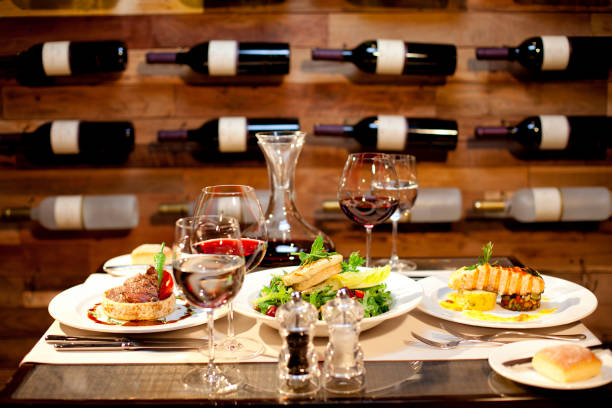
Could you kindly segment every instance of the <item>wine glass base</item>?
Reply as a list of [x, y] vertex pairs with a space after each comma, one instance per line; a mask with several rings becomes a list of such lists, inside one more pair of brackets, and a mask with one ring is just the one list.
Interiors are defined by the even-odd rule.
[[210, 395], [230, 393], [239, 390], [245, 383], [244, 377], [239, 369], [230, 367], [219, 368], [217, 365], [212, 371], [209, 367], [203, 368], [196, 368], [189, 371], [183, 376], [183, 385], [187, 388], [196, 390]]
[[414, 271], [418, 268], [415, 262], [405, 259], [399, 259], [393, 263], [391, 259], [380, 259], [373, 263], [373, 266], [380, 266], [391, 265], [391, 272], [395, 272], [400, 273]]
[[263, 343], [257, 340], [245, 337], [237, 336], [239, 337], [228, 337], [215, 345], [215, 358], [221, 360], [236, 361], [240, 361], [252, 359], [260, 355], [264, 352], [265, 348]]

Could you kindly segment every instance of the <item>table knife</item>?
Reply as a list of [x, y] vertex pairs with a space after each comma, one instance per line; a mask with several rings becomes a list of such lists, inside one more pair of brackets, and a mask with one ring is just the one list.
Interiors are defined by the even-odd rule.
[[49, 344], [61, 344], [82, 342], [86, 342], [90, 343], [95, 342], [118, 343], [136, 341], [145, 341], [153, 343], [170, 343], [193, 342], [199, 342], [204, 345], [207, 344], [207, 339], [181, 338], [148, 337], [131, 338], [129, 337], [100, 337], [78, 336], [56, 335], [45, 335], [45, 341]]
[[[503, 366], [508, 367], [523, 364], [530, 363], [532, 360], [532, 356], [528, 357], [510, 360], [503, 362], [502, 363]], [[602, 345], [594, 345], [596, 346], [591, 346], [585, 347], [591, 350], [595, 350], [606, 349], [608, 348]]]
[[142, 341], [108, 342], [102, 342], [98, 341], [89, 343], [85, 342], [79, 342], [59, 344], [54, 344], [55, 350], [62, 351], [113, 351], [136, 350], [166, 350], [170, 351], [173, 350], [196, 349], [204, 346], [208, 343], [197, 340], [193, 340], [181, 339], [178, 341], [172, 342]]

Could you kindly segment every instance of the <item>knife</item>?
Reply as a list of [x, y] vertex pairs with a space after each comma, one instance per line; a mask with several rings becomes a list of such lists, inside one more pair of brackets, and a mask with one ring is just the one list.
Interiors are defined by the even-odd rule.
[[55, 350], [62, 351], [113, 351], [136, 350], [173, 350], [196, 349], [204, 347], [207, 343], [200, 340], [196, 340], [178, 339], [178, 342], [137, 341], [111, 342], [103, 342], [99, 341], [93, 342], [79, 342], [59, 344], [54, 344]]
[[[510, 360], [503, 362], [502, 363], [503, 366], [508, 367], [523, 364], [529, 363], [532, 361], [532, 357], [524, 357], [526, 358], [522, 358]], [[591, 350], [598, 350], [602, 349], [603, 350], [608, 348], [602, 345], [594, 345], [596, 346], [591, 346], [585, 347]]]
[[104, 342], [108, 343], [110, 342], [117, 343], [135, 341], [143, 341], [159, 343], [171, 343], [192, 342], [200, 342], [203, 344], [207, 344], [207, 339], [172, 338], [154, 337], [131, 338], [127, 337], [89, 337], [77, 336], [55, 335], [45, 335], [45, 341], [49, 344], [59, 344], [83, 342]]

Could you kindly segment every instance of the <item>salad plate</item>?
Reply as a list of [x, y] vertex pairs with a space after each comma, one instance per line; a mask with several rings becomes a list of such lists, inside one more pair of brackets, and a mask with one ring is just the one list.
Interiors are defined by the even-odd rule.
[[[79, 329], [99, 332], [129, 334], [164, 332], [182, 329], [206, 323], [207, 319], [203, 309], [192, 307], [187, 304], [185, 300], [177, 298], [176, 311], [165, 317], [163, 322], [151, 324], [147, 321], [143, 321], [142, 325], [120, 325], [121, 321], [112, 321], [104, 315], [100, 305], [103, 292], [113, 287], [121, 285], [124, 279], [108, 277], [110, 279], [97, 280], [95, 284], [85, 283], [70, 288], [56, 295], [49, 304], [48, 309], [50, 315], [61, 323]], [[215, 311], [215, 318], [221, 317], [227, 313], [227, 307], [222, 307]]]
[[612, 354], [608, 349], [596, 354], [602, 361], [602, 368], [599, 374], [591, 378], [580, 381], [565, 383], [561, 383], [555, 382], [540, 374], [536, 371], [530, 363], [522, 365], [508, 367], [503, 365], [504, 361], [520, 358], [531, 357], [542, 348], [563, 344], [563, 342], [550, 340], [530, 340], [507, 344], [494, 349], [489, 355], [488, 362], [492, 369], [500, 375], [511, 380], [524, 384], [543, 388], [567, 390], [586, 389], [601, 386], [612, 382]]
[[[552, 327], [571, 323], [580, 320], [589, 315], [596, 309], [598, 302], [594, 294], [584, 287], [569, 281], [549, 276], [543, 276], [545, 286], [540, 307], [536, 310], [527, 312], [520, 312], [508, 310], [501, 307], [498, 302], [492, 311], [482, 312], [482, 316], [470, 316], [464, 312], [451, 310], [441, 306], [440, 302], [445, 300], [448, 294], [455, 291], [448, 286], [449, 279], [452, 271], [425, 278], [417, 282], [422, 286], [424, 293], [423, 302], [419, 305], [419, 309], [428, 314], [449, 321], [475, 326], [512, 329], [523, 329]], [[514, 321], [510, 319], [522, 314], [529, 315], [535, 318], [531, 320]]]
[[[391, 293], [392, 303], [390, 310], [374, 317], [364, 318], [361, 322], [361, 332], [370, 329], [386, 320], [405, 314], [414, 309], [421, 301], [423, 297], [422, 288], [412, 279], [398, 273], [391, 273], [384, 282], [387, 286], [387, 290]], [[246, 275], [242, 288], [234, 301], [234, 310], [242, 315], [256, 319], [268, 326], [278, 330], [279, 324], [275, 318], [261, 313], [254, 309], [254, 302], [259, 296], [261, 290], [264, 286], [268, 286], [273, 275], [282, 275], [286, 272], [290, 272], [298, 268], [294, 267], [288, 267], [269, 269], [251, 273]], [[315, 336], [328, 336], [327, 324], [323, 321], [317, 321], [315, 329]]]

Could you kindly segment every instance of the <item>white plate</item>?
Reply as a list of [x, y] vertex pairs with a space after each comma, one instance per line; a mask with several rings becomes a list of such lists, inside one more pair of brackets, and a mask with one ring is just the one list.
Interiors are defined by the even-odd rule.
[[[393, 302], [389, 311], [377, 316], [363, 319], [361, 323], [361, 331], [367, 330], [379, 324], [388, 319], [402, 315], [415, 308], [423, 298], [423, 292], [420, 286], [410, 278], [397, 273], [392, 273], [385, 281], [387, 288], [391, 293]], [[254, 318], [273, 328], [278, 329], [280, 325], [276, 319], [258, 312], [254, 308], [253, 301], [257, 299], [262, 288], [269, 285], [272, 275], [283, 275], [285, 271], [290, 272], [298, 267], [286, 267], [264, 270], [247, 274], [242, 288], [234, 302], [234, 310], [243, 315]], [[315, 329], [315, 336], [328, 336], [327, 325], [324, 321], [317, 321]]]
[[[149, 265], [131, 265], [131, 254], [125, 254], [110, 259], [106, 261], [103, 265], [102, 269], [107, 273], [111, 275], [119, 277], [128, 276], [135, 275], [133, 274], [143, 272], [148, 269]], [[172, 273], [170, 264], [166, 264], [165, 267], [170, 273]], [[110, 268], [113, 266], [126, 266], [121, 268]]]
[[488, 360], [490, 365], [493, 370], [502, 376], [517, 382], [528, 385], [546, 388], [570, 390], [592, 388], [604, 385], [612, 382], [612, 353], [609, 351], [595, 352], [602, 361], [602, 369], [599, 374], [589, 379], [581, 381], [566, 383], [557, 383], [540, 374], [529, 364], [507, 367], [502, 364], [505, 361], [512, 360], [518, 358], [532, 357], [537, 351], [545, 347], [557, 345], [566, 343], [567, 342], [548, 340], [531, 340], [512, 343], [494, 349], [490, 354]]
[[[203, 309], [195, 308], [192, 315], [180, 320], [170, 323], [148, 326], [131, 326], [109, 325], [96, 322], [88, 317], [88, 310], [101, 302], [101, 296], [104, 291], [112, 287], [119, 286], [123, 280], [118, 278], [110, 279], [102, 284], [81, 284], [68, 289], [55, 296], [49, 304], [48, 309], [51, 316], [60, 322], [69, 326], [80, 329], [100, 332], [129, 334], [134, 333], [149, 333], [171, 331], [206, 323], [207, 319]], [[182, 315], [180, 309], [185, 307], [185, 301], [177, 300], [177, 310], [166, 317], [166, 320], [171, 321], [176, 319]], [[223, 316], [226, 312], [226, 307], [215, 310], [215, 319]]]
[[510, 321], [487, 321], [471, 318], [460, 312], [449, 310], [442, 307], [439, 302], [445, 299], [448, 294], [455, 291], [447, 286], [451, 272], [441, 274], [422, 279], [418, 283], [423, 287], [424, 293], [423, 301], [418, 308], [426, 313], [445, 320], [471, 325], [485, 327], [519, 329], [551, 327], [570, 323], [577, 321], [591, 314], [597, 307], [597, 299], [593, 293], [581, 286], [572, 282], [549, 276], [543, 276], [545, 284], [545, 290], [542, 296], [541, 305], [538, 310], [531, 312], [519, 312], [503, 309], [498, 303], [493, 310], [484, 313], [502, 317], [508, 317], [515, 316], [520, 313], [537, 314], [539, 310], [552, 309], [558, 309], [550, 314], [542, 314], [538, 319], [518, 322]]

